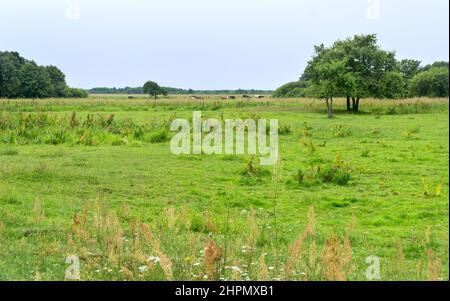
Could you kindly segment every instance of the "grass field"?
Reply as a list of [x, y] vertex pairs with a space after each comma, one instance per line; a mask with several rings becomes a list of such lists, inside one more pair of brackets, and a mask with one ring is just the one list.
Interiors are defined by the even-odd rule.
[[[342, 280], [366, 280], [367, 257], [379, 256], [381, 280], [448, 280], [449, 254], [449, 126], [448, 99], [374, 100], [362, 100], [360, 114], [346, 114], [343, 100], [337, 101], [335, 119], [327, 120], [323, 101], [314, 100], [274, 99], [221, 101], [217, 96], [198, 102], [182, 96], [156, 100], [138, 97], [130, 100], [125, 96], [94, 96], [85, 100], [0, 100], [0, 280], [64, 280], [70, 254], [80, 258], [81, 280]], [[175, 156], [170, 153], [168, 126], [174, 118], [191, 118], [193, 110], [201, 110], [205, 118], [274, 118], [286, 129], [280, 137], [280, 163], [274, 167], [261, 167], [248, 156], [203, 155]], [[322, 173], [327, 170], [341, 170], [345, 180], [327, 179]]]

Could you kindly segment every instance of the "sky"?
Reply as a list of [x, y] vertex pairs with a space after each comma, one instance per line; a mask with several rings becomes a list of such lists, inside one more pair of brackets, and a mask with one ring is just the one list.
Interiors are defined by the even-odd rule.
[[328, 45], [339, 39], [343, 39], [358, 34], [376, 33], [383, 48], [396, 51], [398, 58], [420, 59], [424, 64], [449, 59], [449, 0], [37, 0], [0, 0], [0, 51], [18, 51], [21, 55], [42, 65], [56, 65], [65, 73], [68, 84], [78, 88], [141, 86], [148, 80], [153, 80], [164, 86], [197, 89], [274, 89], [287, 82], [297, 80], [313, 53], [313, 46], [323, 43]]

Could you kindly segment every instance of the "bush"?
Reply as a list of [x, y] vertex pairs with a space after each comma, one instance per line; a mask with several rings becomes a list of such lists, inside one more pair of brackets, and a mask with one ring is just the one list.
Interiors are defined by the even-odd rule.
[[411, 81], [409, 86], [410, 94], [411, 96], [428, 97], [449, 97], [449, 69], [445, 67], [433, 67], [427, 71], [417, 74]]
[[351, 135], [351, 132], [347, 126], [342, 124], [337, 124], [333, 126], [332, 132], [334, 137], [336, 137], [341, 138], [346, 137]]
[[147, 140], [147, 142], [154, 143], [161, 143], [167, 141], [169, 137], [168, 134], [167, 130], [163, 129], [159, 131], [151, 134], [150, 134]]
[[273, 97], [277, 98], [290, 97], [305, 97], [305, 89], [309, 86], [308, 82], [304, 81], [298, 81], [296, 82], [291, 82], [284, 85], [279, 88], [273, 93]]
[[292, 134], [293, 130], [291, 126], [283, 125], [279, 127], [278, 134], [281, 135], [288, 135]]
[[312, 168], [308, 170], [298, 169], [293, 176], [287, 183], [308, 187], [319, 184], [331, 183], [337, 185], [343, 186], [347, 185], [351, 178], [351, 169], [346, 167], [342, 164], [339, 164], [331, 166], [321, 166], [317, 168]]
[[86, 91], [82, 89], [74, 88], [67, 87], [64, 92], [65, 96], [65, 98], [87, 98], [89, 95]]
[[318, 173], [318, 177], [321, 182], [324, 183], [332, 183], [343, 186], [347, 184], [350, 181], [351, 177], [350, 172], [345, 169], [341, 167], [324, 167], [326, 168], [321, 168]]

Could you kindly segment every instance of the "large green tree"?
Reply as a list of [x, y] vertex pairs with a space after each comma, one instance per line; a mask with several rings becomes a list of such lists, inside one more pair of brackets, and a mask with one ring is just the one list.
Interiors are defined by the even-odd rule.
[[143, 89], [144, 93], [148, 94], [156, 99], [158, 95], [162, 95], [166, 96], [167, 95], [167, 91], [163, 88], [159, 86], [156, 82], [150, 81], [148, 81], [144, 84]]
[[0, 97], [7, 98], [15, 98], [20, 97], [20, 83], [19, 72], [22, 67], [26, 62], [17, 52], [0, 52]]
[[[342, 69], [343, 74], [347, 80], [337, 77], [338, 81], [336, 81], [338, 94], [335, 96], [342, 96], [347, 98], [347, 111], [359, 112], [360, 99], [370, 97], [381, 98], [391, 96], [396, 88], [403, 90], [405, 85], [399, 73], [393, 73], [398, 70], [394, 52], [386, 51], [382, 49], [378, 44], [376, 35], [358, 35], [351, 38], [335, 42], [332, 46], [328, 48], [323, 45], [315, 46], [315, 53], [313, 57], [309, 62], [301, 78], [303, 80], [308, 80], [312, 79], [315, 84], [325, 85], [319, 81], [321, 74], [316, 72], [322, 64], [327, 64], [332, 60], [341, 61], [344, 65]], [[395, 79], [390, 86], [387, 90], [385, 84], [391, 79]]]
[[0, 52], [0, 98], [37, 98], [60, 97], [73, 97], [74, 94], [78, 97], [86, 97], [88, 93], [75, 89], [69, 89], [67, 86], [64, 73], [55, 66], [38, 66], [35, 62], [24, 59], [16, 52]]
[[397, 68], [399, 72], [403, 75], [404, 79], [408, 81], [410, 80], [417, 74], [421, 71], [421, 61], [417, 60], [409, 59], [403, 59], [397, 63]]
[[27, 98], [45, 98], [53, 96], [55, 92], [51, 79], [48, 73], [46, 72], [45, 67], [38, 66], [35, 62], [27, 62], [22, 67], [19, 72], [20, 86], [21, 96]]
[[333, 98], [343, 95], [351, 95], [356, 90], [356, 77], [347, 69], [347, 63], [345, 58], [340, 60], [336, 58], [333, 52], [320, 47], [315, 49], [324, 53], [320, 54], [321, 59], [318, 63], [313, 65], [310, 70], [310, 79], [313, 85], [308, 89], [316, 97], [324, 98], [326, 103], [327, 111], [329, 119], [333, 117]]
[[50, 78], [51, 82], [53, 86], [53, 97], [64, 97], [65, 95], [65, 91], [67, 86], [64, 73], [61, 70], [54, 66], [47, 66], [46, 65], [45, 70]]

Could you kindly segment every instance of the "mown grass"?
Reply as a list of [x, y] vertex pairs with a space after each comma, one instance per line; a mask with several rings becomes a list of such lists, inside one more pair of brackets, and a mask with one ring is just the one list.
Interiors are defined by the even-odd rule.
[[[361, 103], [363, 113], [346, 114], [343, 100], [337, 101], [337, 113], [333, 120], [327, 120], [323, 103], [315, 100], [249, 100], [221, 101], [216, 97], [197, 102], [185, 97], [153, 100], [103, 96], [82, 100], [0, 100], [0, 280], [63, 280], [67, 268], [66, 257], [75, 254], [81, 259], [81, 280], [172, 280], [366, 280], [367, 256], [379, 256], [381, 266], [381, 280], [448, 280], [448, 239], [449, 235], [448, 188], [449, 131], [448, 100], [419, 99], [400, 101], [367, 100]], [[283, 129], [280, 138], [280, 163], [273, 168], [258, 166], [257, 159], [246, 156], [174, 156], [170, 154], [168, 126], [173, 118], [192, 118], [192, 110], [202, 110], [204, 117], [249, 118], [256, 116], [279, 119]]]

